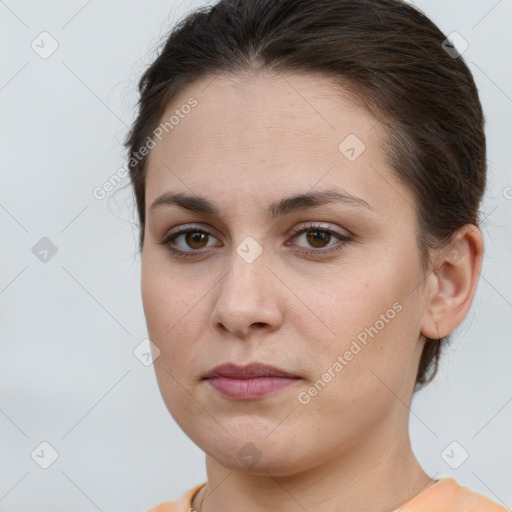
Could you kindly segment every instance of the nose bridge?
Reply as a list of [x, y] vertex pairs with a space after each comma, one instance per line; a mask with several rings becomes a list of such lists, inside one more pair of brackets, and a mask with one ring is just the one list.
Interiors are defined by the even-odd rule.
[[252, 325], [260, 326], [264, 324], [276, 328], [281, 316], [280, 305], [273, 281], [273, 273], [268, 269], [269, 259], [262, 246], [253, 238], [248, 236], [234, 248], [229, 261], [229, 268], [222, 279], [219, 285], [214, 309], [212, 313], [212, 324], [217, 327], [221, 326], [230, 331], [235, 332], [239, 335], [245, 335]]

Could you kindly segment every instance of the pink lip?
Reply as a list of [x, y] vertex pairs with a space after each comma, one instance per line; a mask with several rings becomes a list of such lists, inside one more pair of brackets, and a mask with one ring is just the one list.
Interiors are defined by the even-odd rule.
[[244, 379], [258, 377], [280, 377], [297, 378], [297, 376], [279, 368], [273, 366], [255, 362], [245, 365], [240, 366], [232, 363], [227, 363], [216, 366], [205, 375], [204, 378], [225, 377]]
[[260, 377], [240, 379], [225, 377], [216, 377], [208, 379], [208, 383], [218, 392], [227, 397], [235, 399], [248, 400], [261, 398], [273, 394], [282, 389], [294, 383], [297, 379], [282, 377]]
[[205, 377], [209, 383], [216, 391], [225, 396], [234, 399], [249, 400], [261, 398], [275, 393], [301, 379], [300, 378], [285, 371], [272, 366], [258, 363], [254, 363], [244, 366], [239, 366], [229, 363], [215, 367]]

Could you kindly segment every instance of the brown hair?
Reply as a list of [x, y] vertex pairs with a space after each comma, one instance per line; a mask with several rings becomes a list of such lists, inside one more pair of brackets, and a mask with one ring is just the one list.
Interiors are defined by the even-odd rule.
[[[138, 115], [125, 141], [129, 154], [129, 170], [137, 205], [140, 224], [139, 251], [143, 248], [145, 220], [145, 179], [147, 160], [140, 152], [156, 129], [166, 108], [175, 95], [200, 78], [222, 73], [267, 72], [316, 72], [335, 81], [387, 127], [386, 154], [397, 179], [411, 190], [415, 198], [419, 230], [417, 243], [425, 271], [429, 269], [429, 249], [440, 248], [449, 241], [457, 229], [466, 224], [478, 225], [479, 205], [486, 185], [486, 147], [483, 112], [472, 75], [461, 56], [444, 50], [446, 37], [423, 13], [401, 0], [219, 0], [216, 4], [195, 10], [172, 29], [156, 59], [144, 73], [139, 83]], [[438, 340], [427, 338], [419, 364], [415, 391], [429, 383], [436, 374], [442, 344], [449, 341], [450, 335]]]

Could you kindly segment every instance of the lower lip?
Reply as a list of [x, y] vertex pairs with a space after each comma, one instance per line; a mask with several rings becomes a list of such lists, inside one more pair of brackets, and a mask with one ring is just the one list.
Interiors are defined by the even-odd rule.
[[242, 379], [223, 377], [216, 377], [208, 379], [209, 384], [218, 392], [223, 395], [230, 398], [244, 400], [251, 400], [265, 397], [275, 393], [291, 385], [300, 379], [296, 378], [276, 377], [259, 377]]

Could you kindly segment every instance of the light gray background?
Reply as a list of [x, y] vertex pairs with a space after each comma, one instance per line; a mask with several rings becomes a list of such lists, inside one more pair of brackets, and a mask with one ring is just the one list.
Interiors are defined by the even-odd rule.
[[[144, 366], [132, 353], [147, 335], [140, 296], [140, 260], [136, 253], [136, 220], [129, 188], [120, 187], [100, 201], [91, 193], [125, 164], [121, 143], [135, 114], [136, 80], [155, 56], [158, 43], [180, 16], [205, 2], [72, 0], [68, 1], [0, 0], [0, 37], [2, 56], [0, 70], [1, 143], [0, 228], [2, 235], [0, 267], [0, 511], [138, 512], [167, 499], [177, 499], [185, 490], [205, 480], [204, 455], [177, 426], [164, 407], [151, 366]], [[448, 34], [457, 30], [470, 44], [464, 55], [476, 78], [487, 119], [489, 185], [482, 211], [486, 251], [484, 267], [473, 306], [443, 361], [437, 380], [416, 396], [411, 409], [411, 433], [414, 451], [429, 475], [447, 476], [512, 508], [512, 348], [509, 319], [512, 315], [512, 191], [511, 152], [512, 80], [512, 0], [423, 0], [416, 3]], [[43, 30], [58, 42], [58, 49], [45, 60], [30, 47], [33, 40], [39, 47]], [[44, 264], [31, 250], [42, 237], [48, 237], [59, 251]], [[441, 454], [452, 441], [459, 443], [450, 454], [453, 461], [467, 451], [470, 457], [455, 470]], [[46, 470], [36, 464], [50, 461], [51, 451], [42, 442], [48, 442], [58, 453], [58, 459]]]

